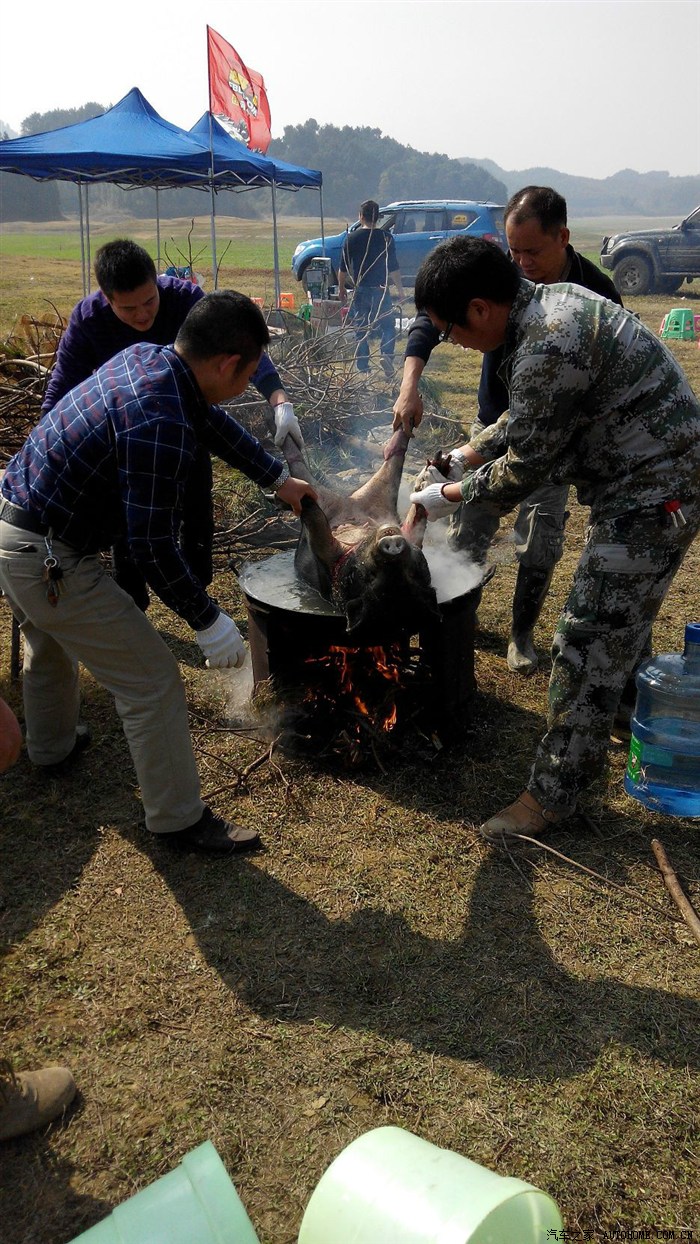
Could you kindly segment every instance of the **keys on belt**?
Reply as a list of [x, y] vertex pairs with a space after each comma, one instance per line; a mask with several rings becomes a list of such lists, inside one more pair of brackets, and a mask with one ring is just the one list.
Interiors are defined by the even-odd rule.
[[47, 556], [44, 562], [42, 578], [47, 587], [47, 599], [50, 606], [56, 607], [61, 594], [65, 589], [65, 584], [63, 580], [63, 572], [59, 560], [53, 553], [50, 533], [44, 540], [47, 551]]

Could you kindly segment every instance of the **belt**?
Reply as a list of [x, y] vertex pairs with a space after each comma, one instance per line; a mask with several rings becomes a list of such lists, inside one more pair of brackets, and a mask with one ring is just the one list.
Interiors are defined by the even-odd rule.
[[49, 526], [41, 522], [37, 516], [3, 499], [0, 503], [0, 520], [21, 529], [35, 534], [46, 535], [49, 531]]

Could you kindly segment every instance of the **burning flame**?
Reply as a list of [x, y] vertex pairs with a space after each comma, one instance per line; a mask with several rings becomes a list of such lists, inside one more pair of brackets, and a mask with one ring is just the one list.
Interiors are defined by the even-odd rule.
[[[359, 716], [375, 728], [388, 733], [393, 729], [397, 721], [397, 707], [394, 697], [387, 701], [386, 684], [398, 685], [401, 681], [402, 665], [399, 648], [386, 650], [382, 647], [344, 647], [333, 644], [323, 656], [307, 658], [306, 664], [319, 666], [332, 672], [335, 676], [337, 690], [333, 690], [327, 681], [324, 687], [310, 689], [309, 698], [316, 698], [320, 692], [328, 701], [337, 700], [339, 709], [344, 702], [355, 710]], [[371, 694], [378, 687], [382, 693], [378, 696]], [[381, 700], [374, 707], [368, 700]]]

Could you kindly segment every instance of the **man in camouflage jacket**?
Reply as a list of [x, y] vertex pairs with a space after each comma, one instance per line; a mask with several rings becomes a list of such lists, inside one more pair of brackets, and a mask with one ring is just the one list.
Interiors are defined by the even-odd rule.
[[509, 409], [498, 422], [456, 452], [466, 466], [462, 482], [434, 483], [411, 496], [435, 518], [454, 511], [458, 504], [485, 499], [506, 514], [544, 480], [576, 485], [580, 503], [592, 507], [585, 545], [554, 638], [547, 732], [538, 747], [528, 786], [516, 801], [481, 827], [486, 837], [497, 838], [509, 832], [537, 833], [574, 812], [580, 792], [600, 773], [616, 703], [683, 556], [700, 527], [700, 405], [674, 355], [632, 313], [572, 284], [536, 285], [519, 277], [498, 247], [478, 239], [454, 239], [439, 246], [423, 264], [416, 279], [416, 305], [427, 312], [444, 339], [484, 352], [504, 344], [502, 376], [509, 392]]

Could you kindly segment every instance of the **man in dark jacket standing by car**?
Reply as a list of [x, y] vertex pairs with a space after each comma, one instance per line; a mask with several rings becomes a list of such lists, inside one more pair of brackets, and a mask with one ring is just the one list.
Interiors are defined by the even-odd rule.
[[403, 289], [393, 237], [389, 232], [375, 228], [379, 213], [378, 204], [370, 199], [362, 203], [359, 213], [361, 227], [348, 233], [342, 250], [339, 268], [339, 288], [341, 303], [346, 304], [346, 282], [348, 275], [354, 286], [354, 295], [348, 321], [354, 325], [357, 339], [356, 364], [359, 372], [369, 371], [369, 336], [379, 334], [382, 368], [389, 377], [394, 375], [393, 359], [396, 337], [390, 287], [392, 281], [400, 298], [404, 298]]
[[[533, 643], [533, 631], [549, 589], [555, 565], [562, 556], [569, 486], [546, 482], [520, 504], [514, 526], [516, 556], [519, 564], [513, 603], [512, 631], [507, 656], [508, 667], [517, 674], [530, 675], [539, 663]], [[531, 281], [546, 285], [564, 282], [579, 285], [623, 305], [611, 280], [570, 245], [566, 200], [550, 187], [528, 186], [513, 195], [505, 208], [504, 223], [510, 255], [524, 277]], [[419, 313], [409, 333], [401, 389], [394, 408], [394, 427], [402, 423], [407, 432], [421, 421], [423, 410], [417, 383], [434, 347], [441, 340], [427, 315]], [[480, 507], [463, 508], [453, 517], [450, 540], [454, 547], [468, 551], [475, 561], [483, 561], [500, 522], [501, 514], [486, 501]], [[470, 433], [470, 440], [493, 423], [508, 409], [508, 392], [499, 372], [505, 356], [501, 347], [484, 355], [478, 395], [478, 414]], [[460, 468], [456, 463], [452, 474], [456, 478]]]

